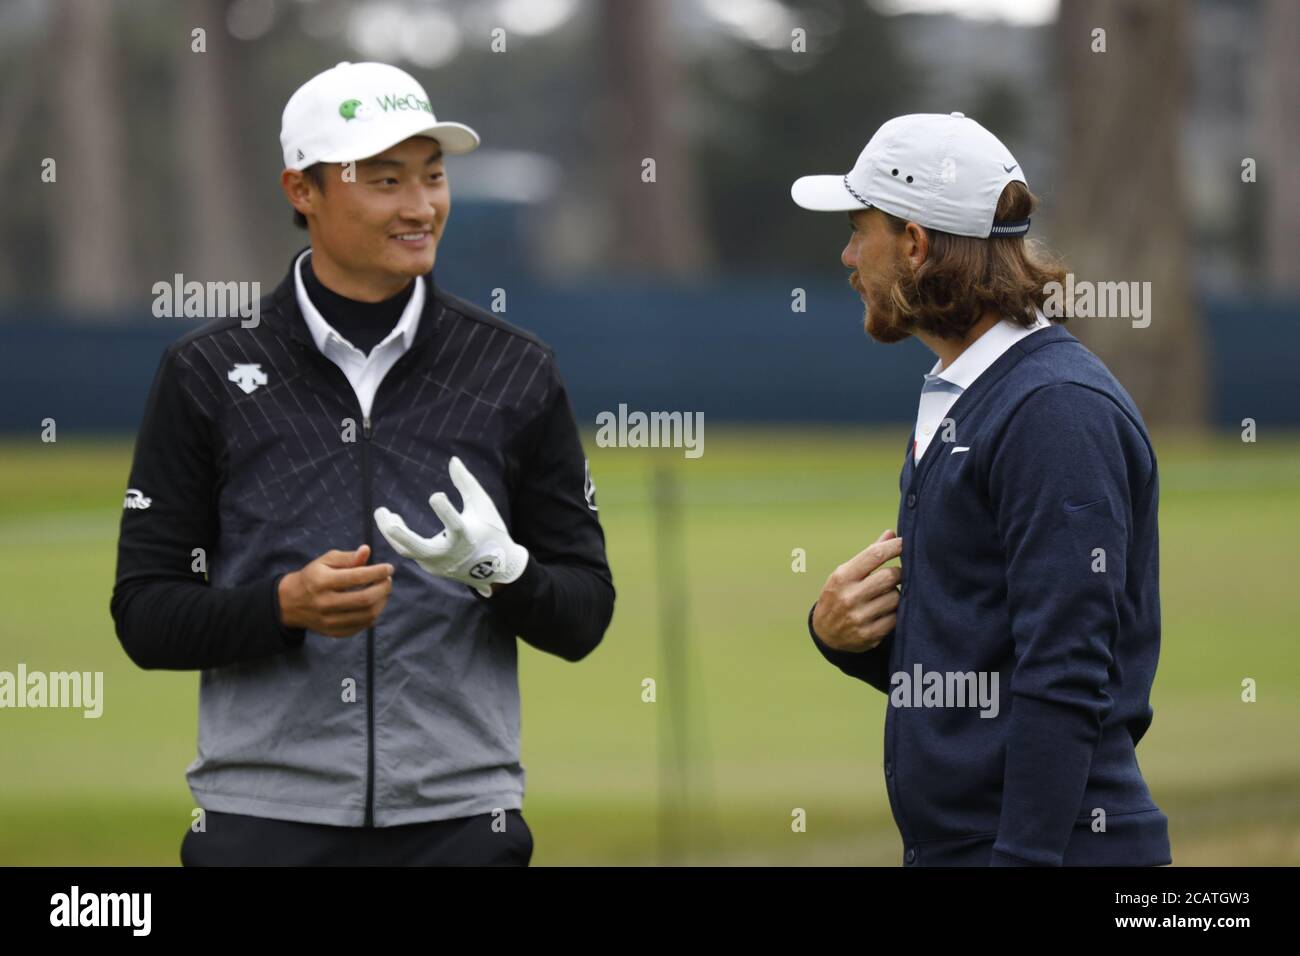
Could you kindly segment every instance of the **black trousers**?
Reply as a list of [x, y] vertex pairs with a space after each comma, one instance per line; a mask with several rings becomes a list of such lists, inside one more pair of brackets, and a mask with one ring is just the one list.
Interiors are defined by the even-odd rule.
[[187, 831], [179, 853], [183, 866], [528, 866], [533, 850], [533, 835], [519, 810], [505, 810], [503, 828], [492, 829], [494, 814], [379, 828], [335, 826], [270, 819], [207, 810], [204, 832]]

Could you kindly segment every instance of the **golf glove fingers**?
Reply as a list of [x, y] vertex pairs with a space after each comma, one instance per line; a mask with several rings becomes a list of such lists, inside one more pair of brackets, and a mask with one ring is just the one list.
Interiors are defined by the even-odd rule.
[[451, 478], [464, 503], [464, 511], [457, 512], [445, 493], [437, 492], [430, 497], [429, 505], [444, 525], [443, 531], [430, 538], [424, 538], [409, 529], [401, 517], [383, 506], [373, 512], [377, 527], [398, 554], [414, 561], [429, 573], [465, 583], [487, 598], [491, 596], [491, 583], [512, 583], [522, 574], [529, 558], [528, 550], [512, 540], [491, 498], [458, 457], [452, 457], [449, 470]]

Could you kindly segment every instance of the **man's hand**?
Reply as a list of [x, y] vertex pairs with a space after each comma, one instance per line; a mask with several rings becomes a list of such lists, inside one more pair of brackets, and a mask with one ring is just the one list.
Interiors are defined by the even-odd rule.
[[423, 538], [411, 531], [400, 517], [384, 507], [377, 508], [374, 514], [376, 525], [394, 549], [402, 556], [414, 560], [430, 574], [446, 577], [470, 585], [485, 597], [491, 597], [494, 584], [506, 584], [517, 580], [524, 570], [529, 558], [528, 550], [512, 540], [492, 500], [458, 457], [452, 457], [449, 467], [450, 476], [464, 503], [464, 511], [458, 514], [444, 492], [436, 492], [429, 500], [430, 506], [444, 524], [444, 531], [431, 538]]
[[391, 593], [393, 568], [391, 564], [365, 565], [371, 553], [368, 544], [349, 552], [330, 550], [299, 570], [286, 575], [280, 580], [278, 590], [281, 620], [287, 628], [305, 628], [330, 637], [349, 637], [372, 626], [382, 612]]
[[894, 629], [900, 594], [896, 587], [902, 579], [901, 567], [880, 567], [883, 563], [901, 555], [903, 539], [895, 537], [893, 530], [886, 530], [873, 544], [837, 568], [827, 579], [814, 611], [813, 630], [823, 643], [837, 651], [864, 652], [872, 649]]

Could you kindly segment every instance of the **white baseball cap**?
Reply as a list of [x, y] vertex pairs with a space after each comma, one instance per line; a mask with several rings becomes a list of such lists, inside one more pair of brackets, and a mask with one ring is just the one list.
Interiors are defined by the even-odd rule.
[[1021, 236], [1028, 230], [1030, 219], [995, 223], [994, 214], [1005, 185], [1014, 180], [1028, 185], [1017, 161], [1000, 140], [974, 120], [956, 111], [950, 114], [910, 114], [890, 119], [876, 131], [847, 175], [807, 175], [793, 182], [790, 195], [799, 206], [816, 211], [849, 211], [873, 207], [929, 228], [964, 237]]
[[464, 124], [436, 120], [425, 90], [412, 76], [395, 66], [374, 62], [353, 63], [344, 61], [306, 81], [289, 99], [283, 113], [280, 139], [286, 168], [300, 170], [319, 162], [340, 163], [370, 158], [412, 136], [424, 135], [437, 139], [446, 154], [462, 154], [472, 151], [481, 143], [477, 132]]

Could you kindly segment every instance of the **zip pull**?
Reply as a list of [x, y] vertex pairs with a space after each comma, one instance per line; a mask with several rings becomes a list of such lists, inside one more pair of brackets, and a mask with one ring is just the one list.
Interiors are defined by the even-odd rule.
[[363, 416], [363, 434], [365, 438], [369, 439], [371, 435], [371, 419], [367, 416]]

